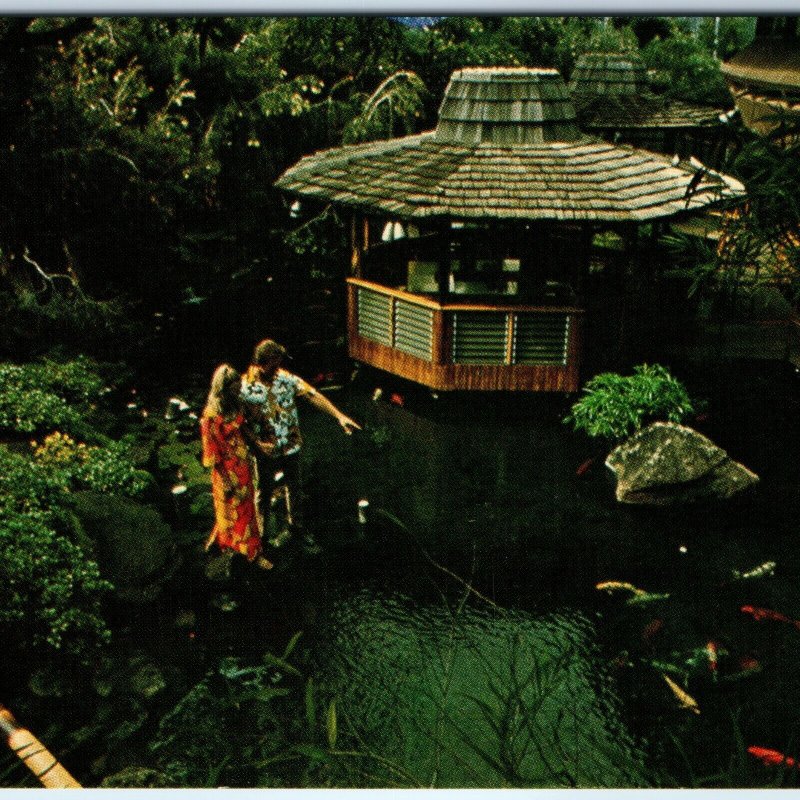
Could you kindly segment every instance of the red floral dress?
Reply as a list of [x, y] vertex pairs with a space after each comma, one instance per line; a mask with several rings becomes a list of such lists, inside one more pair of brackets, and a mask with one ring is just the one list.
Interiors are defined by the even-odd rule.
[[211, 469], [212, 492], [216, 521], [214, 532], [219, 547], [223, 550], [229, 549], [242, 554], [252, 561], [261, 553], [260, 529], [255, 504], [254, 473], [251, 458], [241, 430], [245, 418], [238, 414], [232, 421], [226, 421], [222, 416], [204, 417], [200, 424], [203, 449], [203, 464]]

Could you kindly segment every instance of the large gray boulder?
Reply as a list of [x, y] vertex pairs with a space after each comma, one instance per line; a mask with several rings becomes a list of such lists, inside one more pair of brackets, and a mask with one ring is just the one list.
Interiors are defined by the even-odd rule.
[[95, 543], [101, 575], [113, 583], [115, 596], [124, 602], [143, 604], [151, 602], [160, 594], [163, 585], [172, 575], [180, 563], [173, 532], [156, 510], [128, 498], [87, 491], [74, 493], [73, 500], [76, 514], [88, 535]]
[[670, 422], [656, 422], [638, 432], [612, 451], [606, 461], [606, 466], [617, 476], [616, 499], [624, 503], [646, 505], [671, 505], [713, 499], [725, 499], [758, 482], [758, 476], [740, 464], [731, 460], [727, 453], [706, 437], [691, 428]]

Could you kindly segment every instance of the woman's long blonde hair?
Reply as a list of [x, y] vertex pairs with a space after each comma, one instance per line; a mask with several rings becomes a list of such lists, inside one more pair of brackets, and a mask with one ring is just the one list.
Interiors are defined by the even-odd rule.
[[203, 417], [213, 417], [217, 416], [228, 417], [235, 413], [236, 408], [229, 408], [226, 404], [224, 388], [227, 384], [235, 379], [239, 380], [239, 374], [231, 365], [224, 363], [217, 367], [213, 375], [209, 392], [203, 412]]

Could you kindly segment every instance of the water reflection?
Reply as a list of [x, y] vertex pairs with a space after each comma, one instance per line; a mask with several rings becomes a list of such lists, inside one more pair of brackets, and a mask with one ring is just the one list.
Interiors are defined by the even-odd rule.
[[604, 670], [598, 667], [591, 623], [579, 612], [552, 613], [539, 617], [530, 614], [483, 612], [461, 604], [420, 606], [404, 596], [377, 596], [372, 592], [362, 592], [334, 606], [324, 624], [327, 634], [317, 650], [324, 684], [337, 698], [341, 717], [339, 749], [354, 754], [341, 758], [335, 782], [341, 786], [390, 785], [449, 787], [558, 786], [646, 786], [642, 755], [620, 720], [618, 705]]

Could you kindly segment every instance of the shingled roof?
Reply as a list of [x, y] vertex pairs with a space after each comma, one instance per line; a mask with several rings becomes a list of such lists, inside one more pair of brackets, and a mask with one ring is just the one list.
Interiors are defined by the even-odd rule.
[[436, 130], [412, 136], [329, 149], [303, 158], [281, 176], [275, 185], [290, 192], [401, 219], [448, 217], [463, 219], [519, 219], [642, 222], [705, 206], [722, 196], [743, 194], [743, 185], [730, 178], [671, 163], [666, 157], [630, 147], [613, 145], [581, 134], [575, 123], [575, 112], [564, 83], [557, 70], [524, 68], [467, 68], [454, 73], [446, 90]]
[[570, 86], [572, 97], [576, 105], [580, 126], [588, 130], [644, 128], [651, 129], [708, 127], [720, 124], [721, 110], [658, 97], [649, 89], [646, 68], [640, 55], [636, 52], [618, 53], [589, 52], [579, 57], [574, 69]]
[[800, 117], [800, 43], [772, 37], [759, 38], [721, 67], [745, 124], [757, 132], [764, 134], [776, 128], [778, 123], [778, 115], [788, 115], [795, 118]]

